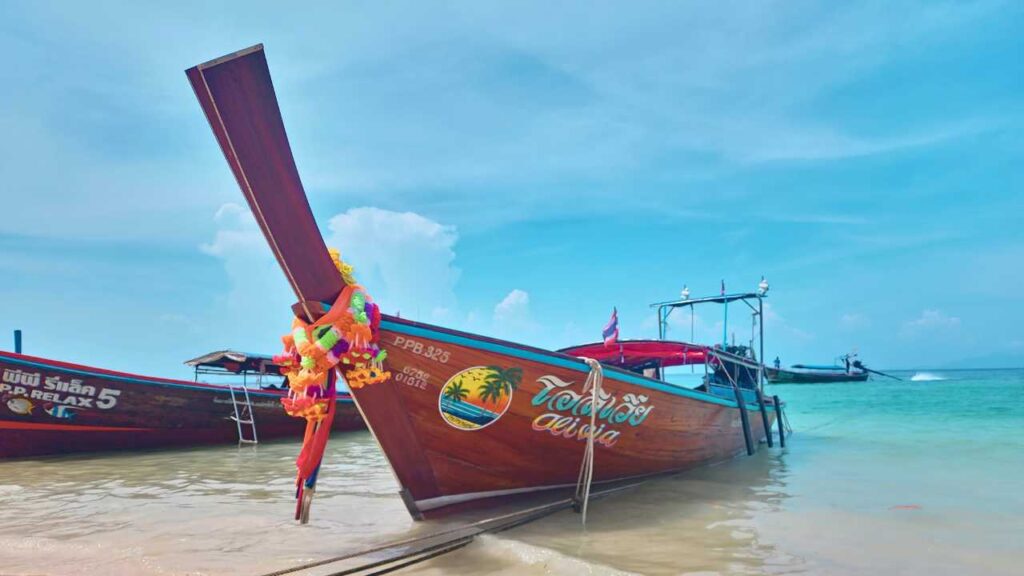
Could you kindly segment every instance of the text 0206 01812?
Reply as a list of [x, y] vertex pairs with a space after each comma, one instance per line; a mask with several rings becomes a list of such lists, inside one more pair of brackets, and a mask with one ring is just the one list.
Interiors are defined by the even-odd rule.
[[396, 381], [413, 387], [425, 390], [427, 389], [427, 382], [431, 376], [427, 372], [415, 368], [411, 366], [405, 366], [402, 371], [394, 376]]

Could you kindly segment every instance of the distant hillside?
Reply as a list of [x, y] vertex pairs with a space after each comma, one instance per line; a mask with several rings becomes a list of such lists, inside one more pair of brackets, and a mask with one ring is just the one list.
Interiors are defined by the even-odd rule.
[[987, 355], [973, 357], [941, 365], [940, 368], [951, 369], [969, 369], [973, 368], [978, 369], [1005, 368], [1024, 368], [1024, 352], [1017, 353], [999, 352], [995, 352]]

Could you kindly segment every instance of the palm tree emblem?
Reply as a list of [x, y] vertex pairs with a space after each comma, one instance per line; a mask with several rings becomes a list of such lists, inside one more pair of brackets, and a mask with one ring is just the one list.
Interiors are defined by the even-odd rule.
[[505, 395], [511, 395], [511, 392], [517, 388], [522, 378], [522, 369], [516, 367], [505, 369], [498, 366], [488, 366], [487, 368], [491, 372], [485, 377], [483, 386], [479, 389], [478, 396], [481, 401], [497, 404]]
[[523, 378], [523, 370], [519, 368], [505, 368], [493, 365], [469, 367], [451, 376], [442, 388], [438, 401], [438, 408], [442, 417], [449, 425], [462, 430], [479, 430], [497, 421], [510, 407], [514, 390], [519, 386]]
[[469, 392], [464, 386], [461, 380], [445, 388], [444, 393], [445, 397], [454, 402], [460, 402], [469, 397]]

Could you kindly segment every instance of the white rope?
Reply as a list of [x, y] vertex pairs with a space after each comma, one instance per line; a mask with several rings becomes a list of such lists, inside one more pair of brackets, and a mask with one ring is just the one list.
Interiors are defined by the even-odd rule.
[[598, 404], [603, 382], [603, 371], [600, 363], [596, 360], [584, 357], [579, 357], [591, 368], [584, 386], [584, 391], [589, 387], [591, 394], [591, 404], [590, 427], [583, 459], [578, 478], [576, 493], [574, 499], [575, 503], [582, 515], [582, 523], [585, 524], [588, 504], [593, 476], [594, 445], [596, 430], [596, 417], [598, 410]]

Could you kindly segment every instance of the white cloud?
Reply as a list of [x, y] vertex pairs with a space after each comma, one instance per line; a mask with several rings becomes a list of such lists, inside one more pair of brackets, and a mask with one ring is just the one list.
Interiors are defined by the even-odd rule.
[[796, 340], [805, 342], [814, 338], [814, 334], [791, 324], [781, 315], [775, 310], [771, 303], [766, 301], [764, 304], [764, 316], [765, 332], [769, 334], [775, 334], [780, 333], [791, 337]]
[[[400, 312], [405, 317], [449, 324], [458, 319], [454, 287], [460, 272], [454, 265], [457, 234], [454, 227], [445, 226], [413, 212], [395, 212], [369, 207], [351, 209], [330, 219], [325, 243], [342, 251], [342, 258], [355, 267], [355, 275], [386, 312]], [[275, 335], [287, 330], [293, 296], [249, 210], [237, 204], [230, 203], [220, 206], [214, 218], [217, 228], [211, 241], [200, 246], [201, 251], [222, 261], [228, 278], [229, 290], [216, 302], [231, 325], [233, 317], [253, 332], [268, 335]], [[251, 318], [253, 310], [273, 311], [265, 320]], [[269, 341], [262, 349], [273, 349], [277, 342]]]
[[[325, 238], [326, 245], [340, 249], [344, 260], [354, 266], [356, 279], [366, 287], [387, 312], [401, 311], [406, 317], [438, 320], [451, 317], [456, 303], [454, 288], [460, 272], [454, 265], [457, 234], [454, 227], [446, 226], [412, 212], [397, 212], [362, 206], [331, 217], [328, 224], [329, 233]], [[236, 289], [242, 289], [259, 275], [277, 282], [280, 276], [264, 238], [249, 210], [237, 204], [227, 203], [218, 208], [214, 218], [217, 228], [213, 240], [200, 246], [203, 253], [223, 259]], [[262, 267], [257, 262], [269, 264]]]
[[[665, 337], [669, 340], [684, 341], [698, 343], [713, 343], [721, 341], [723, 323], [721, 319], [709, 322], [702, 314], [697, 313], [692, 309], [675, 309], [668, 319], [668, 324]], [[653, 328], [652, 336], [656, 335], [658, 328], [657, 315], [655, 314], [645, 320], [643, 326]]]
[[[694, 312], [691, 318], [691, 310], [679, 309], [669, 316], [668, 329], [666, 335], [667, 340], [689, 341], [706, 344], [722, 342], [723, 334], [724, 315], [720, 305], [716, 308], [706, 308], [709, 316]], [[815, 335], [791, 324], [766, 301], [764, 307], [766, 339], [771, 339], [781, 335], [803, 342], [811, 340]], [[734, 338], [737, 344], [744, 344], [751, 339], [751, 325], [749, 309], [741, 304], [731, 304], [729, 311], [729, 328], [727, 336], [730, 343]], [[657, 315], [652, 315], [643, 320], [642, 327], [652, 331], [652, 336], [657, 333]]]
[[939, 310], [925, 309], [918, 318], [905, 322], [901, 330], [901, 335], [908, 337], [914, 337], [924, 335], [928, 335], [941, 334], [956, 330], [961, 326], [961, 321], [959, 317], [952, 317]]
[[840, 329], [846, 331], [853, 331], [862, 329], [870, 326], [871, 322], [869, 318], [861, 313], [853, 312], [843, 314], [840, 318], [839, 323]]
[[200, 245], [200, 250], [204, 253], [212, 256], [221, 257], [236, 256], [243, 253], [250, 255], [269, 255], [264, 239], [249, 210], [235, 203], [225, 203], [219, 207], [215, 214], [214, 219], [217, 225], [214, 238], [211, 242]]
[[[514, 339], [533, 338], [538, 326], [531, 314], [529, 293], [521, 289], [513, 289], [495, 306], [489, 319], [474, 311], [460, 310], [454, 288], [461, 272], [455, 265], [455, 248], [458, 238], [456, 229], [412, 212], [396, 212], [373, 207], [352, 208], [329, 219], [326, 245], [340, 249], [344, 260], [354, 266], [356, 279], [365, 286], [387, 313], [400, 312], [403, 317], [454, 326]], [[230, 290], [222, 302], [235, 311], [272, 306], [284, 310], [290, 305], [292, 297], [250, 212], [237, 204], [226, 204], [219, 209], [215, 217], [218, 227], [212, 241], [200, 247], [201, 251], [222, 260], [229, 278]], [[280, 331], [280, 326], [267, 324], [271, 334]]]
[[513, 289], [495, 306], [493, 314], [493, 329], [498, 336], [515, 339], [525, 339], [534, 331], [537, 325], [533, 319], [530, 308], [530, 297], [527, 291], [519, 289]]
[[292, 314], [290, 308], [296, 299], [283, 273], [276, 262], [250, 211], [244, 207], [231, 202], [219, 207], [214, 216], [215, 229], [213, 239], [199, 246], [201, 252], [219, 260], [222, 264], [226, 275], [225, 290], [216, 294], [205, 316], [218, 320], [212, 324], [203, 319], [204, 327], [213, 332], [209, 339], [214, 347], [218, 347], [275, 352], [280, 344], [277, 337], [287, 332], [290, 326]]
[[494, 313], [494, 319], [496, 323], [501, 324], [518, 322], [529, 315], [530, 298], [528, 292], [518, 289], [513, 289], [504, 299], [495, 306]]
[[[226, 203], [217, 209], [214, 218], [217, 227], [211, 242], [200, 245], [200, 251], [221, 260], [228, 278], [229, 289], [218, 304], [237, 318], [251, 315], [253, 310], [275, 310], [269, 315], [273, 322], [286, 321], [290, 314], [289, 309], [295, 298], [282, 272], [276, 262], [251, 212], [246, 208], [234, 203]], [[282, 325], [257, 321], [261, 328], [266, 328], [268, 335], [282, 331]]]
[[[369, 190], [379, 190], [391, 205], [439, 214], [449, 223], [470, 212], [473, 224], [532, 216], [602, 210], [625, 192], [613, 184], [571, 197], [552, 198], [551, 182], [621, 177], [670, 156], [681, 160], [661, 175], [675, 185], [696, 173], [717, 173], [724, 166], [778, 161], [835, 159], [929, 146], [991, 129], [1001, 122], [961, 108], [913, 125], [866, 131], [822, 111], [821, 100], [900, 60], [907, 45], [930, 46], [997, 15], [1007, 5], [996, 2], [925, 5], [897, 2], [832, 7], [773, 4], [751, 7], [662, 4], [633, 10], [582, 3], [524, 5], [508, 11], [476, 3], [431, 10], [417, 3], [320, 8], [320, 18], [270, 2], [235, 31], [211, 24], [232, 13], [230, 6], [210, 6], [205, 20], [169, 13], [154, 18], [152, 7], [121, 7], [114, 20], [82, 6], [27, 4], [8, 18], [22, 33], [0, 39], [0, 48], [20, 55], [0, 76], [20, 89], [4, 91], [1, 123], [20, 138], [0, 146], [5, 179], [12, 191], [0, 229], [7, 233], [176, 240], [218, 199], [235, 197], [237, 189], [181, 74], [166, 73], [251, 41], [249, 30], [263, 27], [284, 115], [305, 182], [321, 196], [351, 203]], [[55, 50], [78, 58], [57, 72], [45, 75]], [[673, 196], [634, 192], [666, 206], [677, 205]], [[115, 91], [94, 80], [107, 74], [124, 80]], [[634, 201], [631, 209], [651, 210], [649, 203]]]
[[398, 212], [372, 207], [352, 208], [329, 219], [327, 245], [341, 250], [343, 260], [355, 266], [356, 279], [366, 287], [385, 311], [391, 313], [400, 312], [404, 317], [429, 321], [440, 321], [450, 318], [458, 306], [454, 289], [461, 272], [455, 265], [455, 247], [458, 237], [455, 227], [444, 225], [413, 212]]

